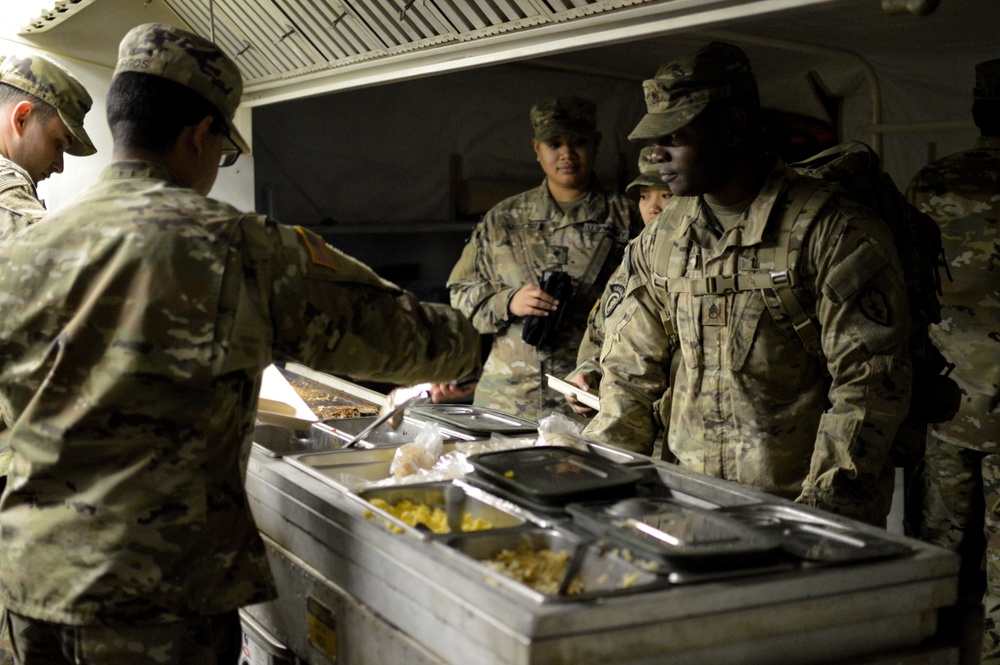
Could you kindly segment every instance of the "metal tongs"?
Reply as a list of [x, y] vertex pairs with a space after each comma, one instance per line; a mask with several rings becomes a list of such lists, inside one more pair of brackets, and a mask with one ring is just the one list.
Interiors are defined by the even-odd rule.
[[376, 420], [366, 427], [342, 447], [347, 448], [354, 447], [382, 425], [388, 423], [389, 427], [394, 430], [398, 428], [402, 421], [402, 417], [406, 408], [426, 403], [431, 397], [430, 388], [432, 384], [424, 383], [415, 386], [395, 389], [389, 394], [380, 414]]

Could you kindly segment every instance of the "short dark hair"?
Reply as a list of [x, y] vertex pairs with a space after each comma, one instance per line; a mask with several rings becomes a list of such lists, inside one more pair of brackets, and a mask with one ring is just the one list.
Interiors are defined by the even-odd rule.
[[57, 114], [57, 109], [50, 104], [29, 93], [7, 83], [0, 83], [0, 109], [16, 104], [22, 101], [28, 101], [32, 103], [34, 109], [38, 114], [40, 120], [45, 121]]
[[198, 124], [207, 115], [214, 119], [210, 128], [214, 133], [227, 134], [226, 124], [221, 112], [204, 98], [188, 88], [173, 81], [157, 76], [134, 72], [122, 72], [113, 79], [106, 100], [108, 122], [116, 146], [123, 146], [162, 155], [169, 152], [184, 128]]

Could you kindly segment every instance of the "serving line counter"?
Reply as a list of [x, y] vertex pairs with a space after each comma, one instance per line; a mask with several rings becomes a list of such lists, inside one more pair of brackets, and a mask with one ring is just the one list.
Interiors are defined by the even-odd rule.
[[[342, 450], [296, 450], [286, 442], [303, 437], [273, 426], [263, 430], [250, 456], [246, 485], [251, 508], [266, 544], [281, 598], [243, 610], [245, 625], [287, 650], [287, 659], [314, 664], [500, 665], [778, 663], [959, 664], [960, 648], [945, 624], [956, 601], [957, 557], [943, 550], [770, 497], [735, 484], [690, 473], [656, 460], [593, 443], [588, 451], [565, 451], [569, 462], [591, 468], [608, 459], [628, 478], [638, 478], [637, 492], [615, 495], [611, 504], [586, 494], [567, 507], [520, 501], [516, 493], [482, 481], [487, 459], [466, 479], [396, 488], [364, 489], [364, 481], [387, 476], [395, 445]], [[538, 591], [482, 563], [501, 547], [512, 549], [519, 543], [568, 552], [584, 588], [573, 596], [564, 589]], [[494, 523], [491, 531], [437, 533], [407, 525], [372, 500], [377, 496], [442, 504], [451, 484], [461, 489], [463, 511]], [[664, 555], [645, 557], [642, 540], [620, 540], [632, 526], [648, 530], [647, 521], [659, 525]], [[670, 509], [659, 521], [613, 514], [615, 507], [638, 501], [647, 513]], [[720, 540], [706, 536], [711, 530], [729, 529]], [[680, 540], [671, 540], [671, 524], [680, 528]]]

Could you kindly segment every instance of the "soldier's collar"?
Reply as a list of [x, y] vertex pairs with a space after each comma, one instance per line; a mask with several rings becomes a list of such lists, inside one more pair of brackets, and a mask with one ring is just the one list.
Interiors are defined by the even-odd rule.
[[0, 155], [0, 170], [8, 171], [13, 171], [16, 176], [22, 177], [34, 192], [37, 186], [33, 179], [27, 171], [15, 162], [8, 159], [2, 155]]
[[147, 178], [164, 180], [175, 184], [179, 184], [166, 167], [157, 163], [139, 160], [122, 160], [111, 164], [105, 168], [101, 175], [102, 180], [141, 178]]

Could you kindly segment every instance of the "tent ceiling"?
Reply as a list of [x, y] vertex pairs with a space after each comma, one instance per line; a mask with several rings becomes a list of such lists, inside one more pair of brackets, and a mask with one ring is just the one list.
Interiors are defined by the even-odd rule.
[[[655, 70], [656, 64], [712, 36], [722, 36], [738, 43], [767, 46], [779, 54], [770, 66], [801, 69], [802, 54], [830, 54], [905, 67], [914, 58], [937, 53], [966, 63], [997, 56], [1000, 28], [993, 0], [945, 0], [930, 16], [886, 15], [878, 0], [143, 0], [60, 0], [21, 31], [24, 38], [53, 51], [113, 66], [118, 39], [131, 25], [150, 20], [173, 22], [215, 39], [240, 67], [246, 80], [244, 104], [250, 106], [502, 62], [541, 58], [564, 67], [585, 67], [596, 73], [640, 79]], [[635, 64], [649, 61], [640, 72]]]

